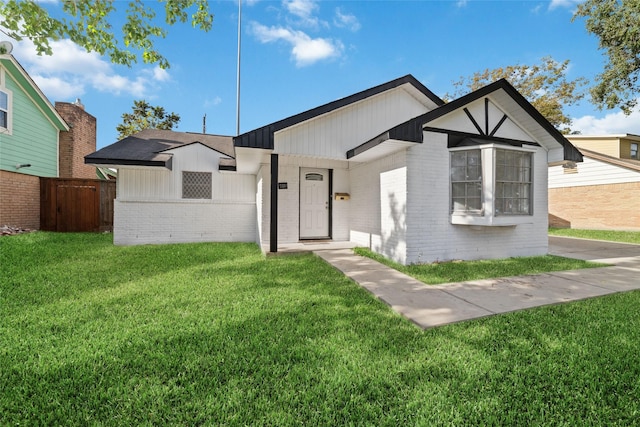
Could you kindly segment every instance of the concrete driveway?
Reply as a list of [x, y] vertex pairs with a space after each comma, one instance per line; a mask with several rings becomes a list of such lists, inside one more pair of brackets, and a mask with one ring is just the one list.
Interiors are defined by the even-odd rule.
[[481, 280], [430, 286], [370, 259], [355, 255], [351, 249], [316, 251], [315, 253], [387, 304], [393, 309], [422, 328], [426, 328], [545, 305], [562, 303], [619, 292], [640, 289], [640, 246], [560, 237], [550, 237], [549, 253], [566, 257], [604, 262], [613, 266], [533, 275]]
[[549, 236], [549, 253], [553, 255], [557, 255], [569, 258], [580, 259], [617, 265], [621, 263], [627, 263], [640, 262], [640, 245], [610, 242], [554, 236]]

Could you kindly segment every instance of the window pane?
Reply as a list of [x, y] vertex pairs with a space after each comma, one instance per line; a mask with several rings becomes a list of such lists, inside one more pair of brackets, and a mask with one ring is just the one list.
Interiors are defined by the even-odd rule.
[[461, 181], [465, 181], [466, 179], [466, 167], [452, 167], [451, 173], [451, 177], [452, 181], [457, 181], [455, 182]]
[[305, 180], [310, 181], [323, 181], [323, 175], [318, 173], [307, 173], [305, 176]]
[[[532, 154], [528, 153], [510, 150], [496, 150], [496, 182], [494, 207], [496, 215], [506, 214], [519, 215], [531, 215], [532, 181]], [[498, 159], [504, 160], [504, 164], [500, 164]]]
[[8, 97], [7, 93], [0, 91], [0, 109], [3, 110], [7, 111], [8, 109]]
[[452, 186], [452, 197], [454, 198], [458, 198], [462, 197], [463, 199], [466, 194], [465, 185], [465, 183], [453, 183]]
[[481, 154], [480, 150], [468, 150], [452, 152], [450, 156], [451, 168], [451, 209], [455, 212], [480, 212], [482, 208], [482, 175]]
[[5, 129], [8, 128], [8, 117], [6, 112], [2, 111], [0, 111], [0, 127], [5, 128]]
[[451, 154], [451, 162], [452, 166], [466, 166], [466, 156], [465, 152], [454, 152], [452, 153]]
[[481, 168], [478, 164], [477, 166], [469, 166], [467, 173], [467, 179], [470, 180], [480, 180], [481, 178]]
[[478, 198], [467, 198], [467, 210], [474, 211], [481, 211], [482, 207], [481, 200], [478, 196]]

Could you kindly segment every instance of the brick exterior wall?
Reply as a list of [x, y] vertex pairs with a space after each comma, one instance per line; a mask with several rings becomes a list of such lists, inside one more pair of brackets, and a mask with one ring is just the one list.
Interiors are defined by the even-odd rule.
[[586, 229], [610, 229], [640, 231], [640, 182], [628, 183], [560, 188], [549, 189], [549, 216], [550, 226], [555, 227]]
[[67, 132], [60, 132], [59, 141], [59, 178], [81, 178], [96, 179], [96, 174], [95, 167], [84, 164], [84, 156], [92, 153], [96, 151], [96, 118], [86, 112], [81, 104], [75, 103], [56, 102], [55, 107], [58, 112], [69, 125], [71, 129]]
[[6, 225], [31, 229], [39, 229], [40, 223], [40, 188], [39, 177], [30, 175], [5, 171], [0, 171], [0, 225]]
[[196, 242], [256, 242], [256, 207], [254, 202], [220, 203], [181, 201], [170, 202], [164, 201], [124, 202], [116, 199], [114, 205], [114, 244], [121, 245], [156, 244]]

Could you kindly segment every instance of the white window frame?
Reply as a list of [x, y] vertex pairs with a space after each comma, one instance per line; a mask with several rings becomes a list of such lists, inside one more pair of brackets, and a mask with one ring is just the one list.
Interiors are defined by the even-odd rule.
[[12, 134], [12, 103], [13, 101], [12, 96], [12, 92], [7, 88], [5, 83], [6, 79], [5, 71], [2, 69], [0, 69], [0, 92], [7, 94], [7, 109], [2, 109], [7, 115], [7, 127], [0, 126], [0, 133], [7, 134]]
[[[451, 193], [450, 202], [450, 208], [452, 213], [459, 213], [471, 215], [484, 215], [483, 202], [484, 198], [482, 169], [483, 165], [482, 158], [482, 150], [474, 148], [463, 150], [452, 150], [450, 153], [450, 189]], [[459, 159], [464, 163], [454, 164], [454, 154], [465, 153], [464, 159]], [[470, 207], [468, 203], [470, 199], [479, 199], [479, 205], [476, 207]], [[472, 194], [479, 190], [478, 198]], [[457, 200], [463, 201], [461, 204]], [[476, 164], [472, 163], [477, 160]], [[458, 186], [458, 190], [454, 189]]]
[[637, 143], [631, 143], [630, 146], [630, 158], [638, 160], [639, 158], [638, 148], [639, 144]]
[[[515, 147], [497, 144], [485, 144], [476, 146], [457, 147], [449, 149], [449, 153], [461, 151], [481, 150], [482, 178], [482, 208], [481, 212], [473, 211], [457, 211], [453, 209], [453, 200], [451, 176], [449, 182], [449, 201], [451, 205], [450, 216], [451, 223], [456, 225], [487, 226], [512, 226], [533, 223], [534, 209], [534, 189], [535, 185], [534, 174], [534, 164], [536, 148], [530, 147]], [[501, 150], [531, 153], [530, 173], [529, 213], [508, 214], [496, 212], [497, 198], [496, 192], [497, 188], [496, 177], [496, 150]], [[451, 155], [450, 157], [449, 170], [451, 175]]]

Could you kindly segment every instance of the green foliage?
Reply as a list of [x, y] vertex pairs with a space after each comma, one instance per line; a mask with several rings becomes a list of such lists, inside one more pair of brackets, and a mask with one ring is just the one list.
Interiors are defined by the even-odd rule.
[[[17, 40], [28, 39], [34, 43], [38, 54], [53, 54], [49, 42], [67, 38], [89, 51], [93, 51], [108, 56], [113, 63], [131, 66], [141, 56], [144, 63], [156, 63], [163, 68], [169, 67], [169, 62], [154, 46], [154, 38], [165, 38], [167, 33], [162, 21], [157, 18], [155, 10], [142, 0], [130, 0], [125, 13], [126, 19], [118, 35], [109, 23], [121, 3], [110, 0], [68, 0], [62, 2], [62, 18], [54, 18], [39, 2], [31, 0], [0, 0], [0, 26], [7, 35]], [[208, 32], [212, 26], [213, 16], [209, 10], [208, 0], [163, 0], [165, 13], [164, 24], [172, 25], [178, 22], [184, 23], [190, 20], [193, 26]]]
[[356, 253], [370, 258], [413, 277], [427, 284], [436, 284], [522, 275], [537, 274], [554, 271], [561, 271], [604, 266], [602, 264], [550, 255], [529, 257], [519, 257], [495, 260], [463, 261], [452, 261], [426, 264], [402, 265], [394, 262], [366, 248], [355, 248]]
[[163, 107], [157, 106], [152, 106], [144, 100], [135, 100], [132, 109], [133, 113], [124, 113], [122, 117], [124, 121], [115, 128], [119, 132], [118, 139], [122, 139], [128, 136], [145, 129], [153, 129], [172, 130], [175, 126], [176, 128], [181, 118], [177, 113], [167, 113]]
[[558, 62], [551, 57], [543, 57], [540, 64], [528, 65], [513, 65], [475, 73], [467, 78], [461, 77], [454, 85], [457, 89], [452, 95], [448, 94], [444, 98], [456, 98], [502, 78], [507, 80], [555, 127], [565, 134], [571, 133], [571, 120], [565, 112], [565, 108], [575, 104], [583, 98], [584, 94], [581, 88], [587, 84], [586, 80], [582, 77], [569, 81], [565, 75], [570, 61]]
[[388, 426], [443, 425], [567, 426], [572, 425], [624, 426], [637, 424], [640, 407], [640, 291], [506, 314], [424, 331], [402, 318], [313, 254], [265, 258], [255, 244], [192, 244], [115, 247], [109, 234], [60, 234], [39, 232], [0, 238], [0, 417], [2, 425], [301, 425], [320, 426], [365, 425]]
[[626, 114], [630, 114], [632, 110], [637, 104], [640, 93], [640, 0], [587, 0], [578, 5], [573, 20], [584, 17], [587, 31], [599, 37], [599, 48], [603, 50], [608, 60], [604, 67], [604, 71], [596, 77], [596, 85], [590, 90], [594, 101], [600, 108], [606, 107], [610, 109], [620, 107]]
[[640, 232], [634, 231], [597, 230], [571, 229], [552, 228], [548, 230], [550, 235], [571, 237], [610, 241], [636, 244], [640, 244]]

